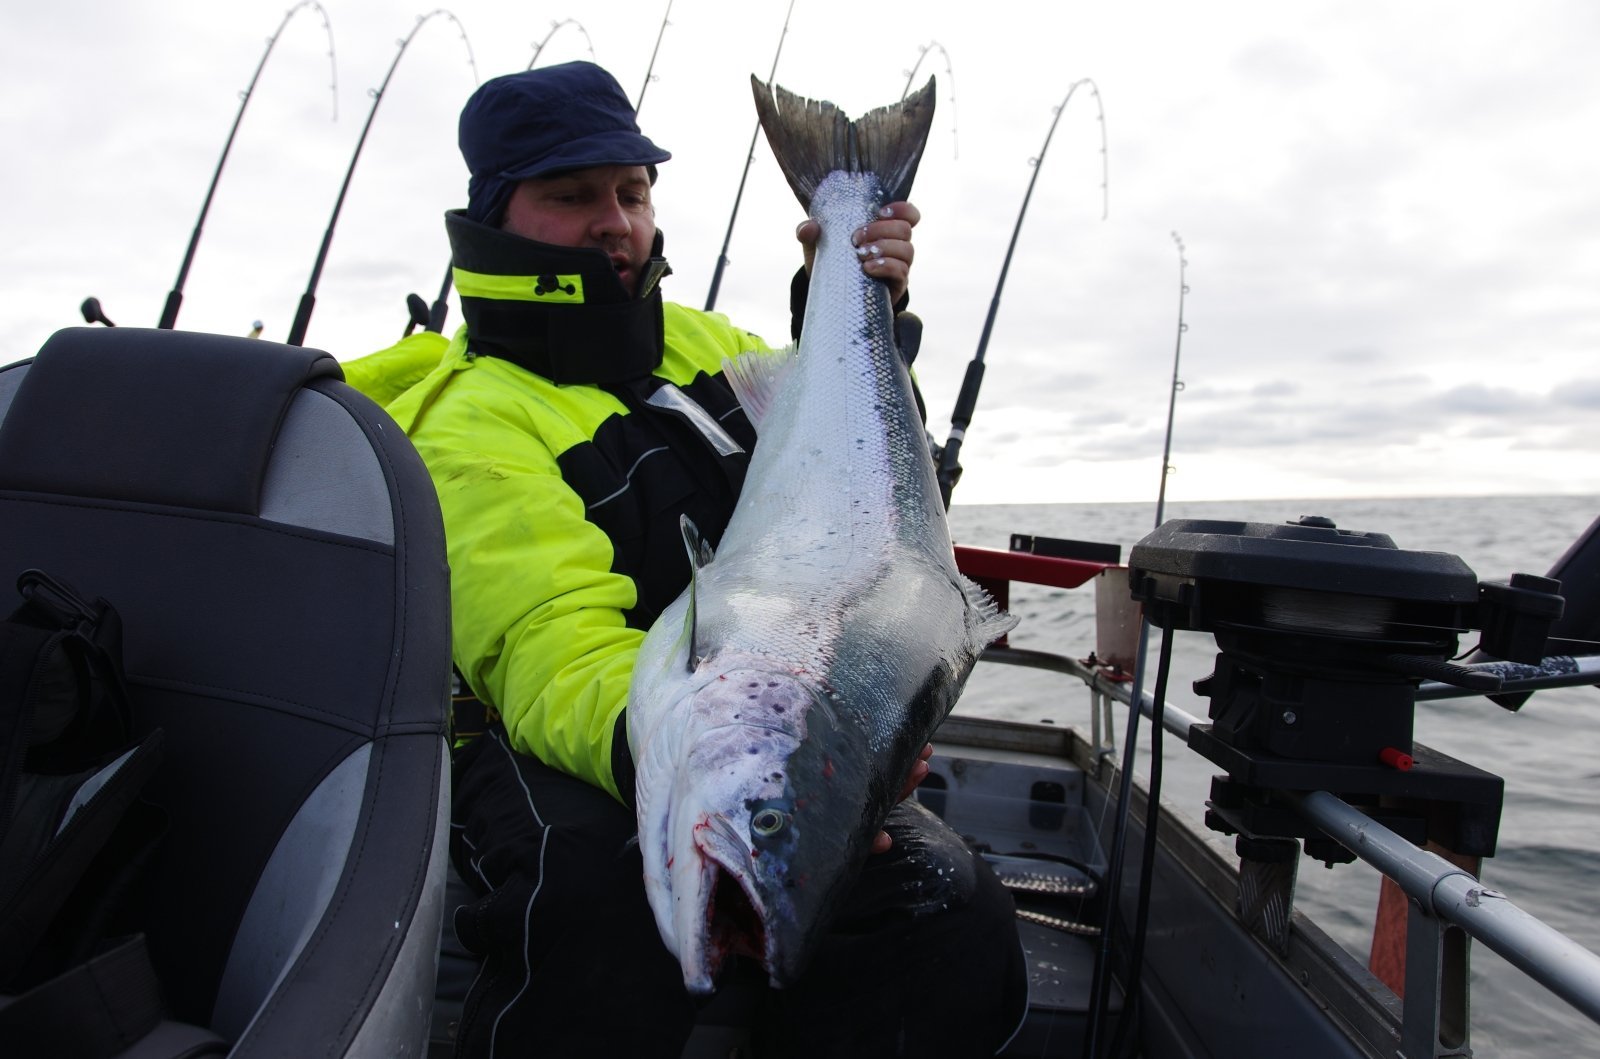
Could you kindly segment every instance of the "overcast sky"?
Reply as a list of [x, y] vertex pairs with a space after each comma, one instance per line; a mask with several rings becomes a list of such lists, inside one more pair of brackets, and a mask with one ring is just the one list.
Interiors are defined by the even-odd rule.
[[[1058, 106], [1081, 78], [1052, 138], [1025, 218], [987, 352], [987, 377], [965, 450], [960, 502], [1147, 500], [1156, 494], [1178, 328], [1180, 235], [1187, 248], [1188, 299], [1167, 499], [1600, 492], [1600, 5], [1583, 0], [1376, 2], [876, 4], [796, 0], [776, 72], [779, 84], [861, 113], [934, 74], [940, 108], [913, 198], [923, 210], [911, 302], [927, 327], [919, 368], [935, 435], [944, 436], [964, 366], [973, 357], [1030, 176]], [[321, 278], [307, 342], [348, 359], [400, 336], [408, 291], [434, 298], [449, 262], [440, 214], [464, 203], [466, 174], [455, 148], [455, 117], [476, 80], [539, 64], [595, 56], [637, 101], [644, 130], [673, 154], [655, 191], [677, 301], [703, 305], [756, 122], [747, 80], [772, 69], [787, 0], [674, 0], [646, 88], [666, 2], [517, 3], [459, 0], [442, 15], [392, 2], [325, 0], [336, 55], [337, 121], [326, 30], [317, 7], [300, 7], [279, 39], [245, 115], [185, 287], [180, 328], [285, 338], [377, 87], [414, 28], [367, 137]], [[289, 2], [57, 0], [9, 5], [1, 41], [0, 362], [30, 355], [93, 294], [118, 325], [154, 326], [176, 274], [243, 91]], [[716, 309], [774, 340], [784, 336], [799, 209], [763, 143], [757, 145]], [[1099, 104], [1104, 104], [1110, 215], [1102, 221]]]

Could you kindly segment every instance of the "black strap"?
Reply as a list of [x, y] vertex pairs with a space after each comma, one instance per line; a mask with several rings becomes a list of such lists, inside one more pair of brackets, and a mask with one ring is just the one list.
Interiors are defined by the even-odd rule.
[[17, 579], [24, 603], [0, 625], [0, 736], [6, 743], [0, 762], [0, 989], [25, 990], [92, 954], [109, 931], [126, 935], [119, 922], [164, 826], [164, 816], [152, 806], [133, 813], [140, 792], [159, 765], [163, 738], [157, 729], [136, 744], [131, 738], [130, 704], [121, 671], [121, 625], [113, 607], [102, 598], [89, 603], [68, 583], [31, 569]]
[[[120, 616], [104, 598], [89, 602], [67, 582], [34, 568], [20, 574], [16, 586], [24, 602], [0, 626], [0, 730], [15, 740], [0, 768], [0, 793], [13, 781], [18, 767], [37, 772], [65, 772], [100, 763], [126, 746], [131, 726], [130, 706], [122, 673]], [[9, 804], [0, 803], [0, 829], [9, 822]]]
[[[165, 816], [150, 806], [143, 812], [129, 812], [161, 760], [164, 733], [158, 728], [132, 749], [103, 768], [65, 777], [23, 775], [21, 789], [28, 794], [18, 824], [44, 822], [42, 827], [14, 826], [0, 842], [0, 863], [7, 864], [10, 885], [0, 896], [0, 986], [26, 985], [86, 957], [97, 943], [100, 929], [116, 919], [137, 884], [137, 877], [165, 827]], [[91, 791], [63, 825], [56, 829], [72, 799]]]

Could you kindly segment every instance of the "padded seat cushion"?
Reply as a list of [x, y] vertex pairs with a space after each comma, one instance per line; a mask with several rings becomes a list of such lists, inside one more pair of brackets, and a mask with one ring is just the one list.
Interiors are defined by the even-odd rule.
[[[287, 347], [285, 355], [263, 358], [261, 344], [248, 339], [188, 333], [118, 329], [96, 333], [94, 342], [77, 341], [81, 328], [55, 334], [41, 350], [24, 383], [26, 398], [0, 424], [0, 488], [140, 501], [238, 513], [256, 514], [262, 485], [280, 424], [299, 388], [313, 378], [343, 378], [338, 363], [322, 351]], [[139, 355], [154, 341], [160, 342], [161, 357]]]

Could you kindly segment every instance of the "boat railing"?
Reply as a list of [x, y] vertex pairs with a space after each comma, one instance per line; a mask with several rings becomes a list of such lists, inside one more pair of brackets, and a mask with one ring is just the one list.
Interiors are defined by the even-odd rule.
[[[1312, 792], [1293, 799], [1302, 816], [1400, 886], [1410, 900], [1406, 948], [1406, 989], [1402, 1031], [1403, 1055], [1410, 1057], [1439, 1054], [1440, 1012], [1455, 1005], [1451, 997], [1441, 996], [1440, 981], [1448, 978], [1444, 964], [1452, 957], [1447, 933], [1453, 925], [1484, 944], [1593, 1021], [1600, 1023], [1600, 957], [1516, 905], [1505, 894], [1487, 887], [1470, 874], [1436, 854], [1417, 847], [1328, 792]], [[1415, 1002], [1422, 997], [1433, 997], [1432, 1005]]]
[[[1466, 950], [1451, 934], [1457, 930], [1481, 942], [1596, 1023], [1600, 1025], [1600, 958], [1455, 864], [1417, 846], [1329, 792], [1292, 794], [1291, 802], [1302, 817], [1398, 885], [1410, 901], [1406, 940], [1406, 972], [1400, 1054], [1408, 1059], [1459, 1054], [1466, 1037]], [[1059, 673], [1079, 679], [1091, 692], [1091, 745], [1097, 757], [1109, 757], [1114, 751], [1110, 713], [1112, 702], [1133, 703], [1133, 682], [1111, 676], [1099, 665], [1062, 654], [1009, 647], [990, 647], [984, 661]], [[1600, 682], [1600, 658], [1548, 658], [1541, 667], [1526, 667], [1527, 689]], [[1158, 712], [1153, 694], [1141, 692], [1141, 713], [1175, 736], [1187, 739], [1191, 727], [1206, 720], [1166, 701]], [[1450, 686], [1424, 681], [1418, 698], [1444, 698], [1464, 693]]]
[[[1098, 755], [1105, 756], [1115, 750], [1109, 722], [1112, 700], [1128, 705], [1132, 698], [1131, 682], [1108, 675], [1107, 671], [1091, 662], [1051, 652], [1011, 647], [990, 647], [982, 656], [984, 661], [1065, 674], [1079, 679], [1090, 691], [1093, 704], [1091, 743]], [[1203, 719], [1167, 701], [1160, 712], [1160, 721], [1167, 732], [1185, 738], [1191, 725], [1204, 723]], [[1143, 714], [1153, 719], [1156, 715], [1153, 695], [1143, 692]]]

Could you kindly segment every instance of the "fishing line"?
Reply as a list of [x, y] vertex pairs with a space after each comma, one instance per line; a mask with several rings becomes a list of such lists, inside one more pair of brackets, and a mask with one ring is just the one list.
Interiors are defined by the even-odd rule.
[[[726, 232], [713, 275], [704, 308], [708, 313], [714, 309], [725, 268], [729, 262], [728, 252], [739, 209], [761, 128], [759, 120], [752, 135], [744, 167], [735, 197]], [[790, 0], [767, 82], [769, 86], [773, 84], [782, 50], [787, 34], [795, 0]]]
[[951, 129], [953, 144], [953, 157], [959, 158], [958, 132], [955, 115], [956, 98], [955, 93], [953, 69], [949, 53], [937, 40], [932, 40], [927, 44], [921, 45], [917, 62], [907, 74], [907, 81], [901, 97], [903, 102], [909, 95], [915, 78], [923, 62], [928, 56], [931, 50], [936, 49], [943, 57], [947, 72], [946, 83], [950, 91], [949, 98], [952, 115]]
[[[240, 104], [213, 174], [174, 284], [169, 292], [157, 325], [158, 329], [174, 329], [183, 299], [183, 290], [197, 251], [198, 244], [224, 168], [248, 105], [253, 97], [260, 77], [279, 39], [290, 21], [302, 8], [311, 7], [320, 15], [327, 36], [331, 73], [330, 89], [333, 103], [333, 120], [337, 120], [337, 101], [338, 95], [337, 68], [331, 24], [327, 12], [317, 0], [302, 0], [286, 12], [277, 28], [270, 37], [247, 88], [240, 93]], [[109, 326], [114, 326], [100, 314], [97, 318]]]
[[1368, 638], [1377, 637], [1396, 624], [1397, 600], [1358, 596], [1277, 586], [1265, 586], [1259, 596], [1261, 619], [1268, 626], [1290, 630]]
[[[1120, 925], [1119, 900], [1136, 746], [1138, 716], [1142, 713], [1150, 622], [1141, 616], [1129, 708], [1129, 717], [1110, 858], [1104, 928], [1095, 959], [1088, 1023], [1085, 1033], [1084, 1055], [1097, 1059], [1101, 1023], [1108, 1012], [1111, 944], [1114, 925]], [[1154, 728], [1144, 852], [1141, 859], [1142, 875], [1136, 908], [1136, 930], [1124, 999], [1122, 1023], [1110, 1047], [1117, 1048], [1139, 1002], [1138, 985], [1148, 910], [1149, 884], [1152, 872], [1161, 780], [1165, 694], [1171, 654], [1171, 634], [1163, 634], [1152, 706]], [[1184, 387], [1179, 372], [1183, 336], [1189, 328], [1183, 317], [1188, 288], [1186, 246], [1177, 231], [1170, 233], [1178, 255], [1179, 275], [1176, 332], [1166, 428], [1154, 524], [1158, 529], [1163, 521], [1177, 395]]]
[[333, 237], [356, 167], [378, 111], [395, 71], [413, 40], [424, 25], [438, 15], [455, 25], [465, 48], [475, 84], [479, 81], [474, 53], [464, 27], [458, 18], [450, 11], [440, 8], [418, 17], [408, 35], [398, 42], [397, 51], [379, 87], [369, 91], [373, 101], [353, 152], [317, 253], [306, 288], [301, 296], [285, 345], [302, 346], [316, 302], [315, 295], [330, 248]]
[[1098, 87], [1091, 78], [1082, 78], [1072, 83], [1061, 103], [1055, 108], [1054, 116], [1038, 155], [1028, 161], [1033, 168], [1003, 260], [975, 353], [968, 364], [951, 418], [951, 428], [944, 445], [936, 455], [936, 474], [944, 506], [949, 511], [953, 490], [962, 475], [959, 457], [965, 434], [970, 426], [984, 373], [984, 358], [998, 312], [1001, 296], [1035, 185], [1051, 140], [1061, 117], [1078, 89], [1087, 85], [1095, 101], [1101, 138], [1102, 182], [1102, 221], [1109, 213], [1109, 178], [1105, 115]]

